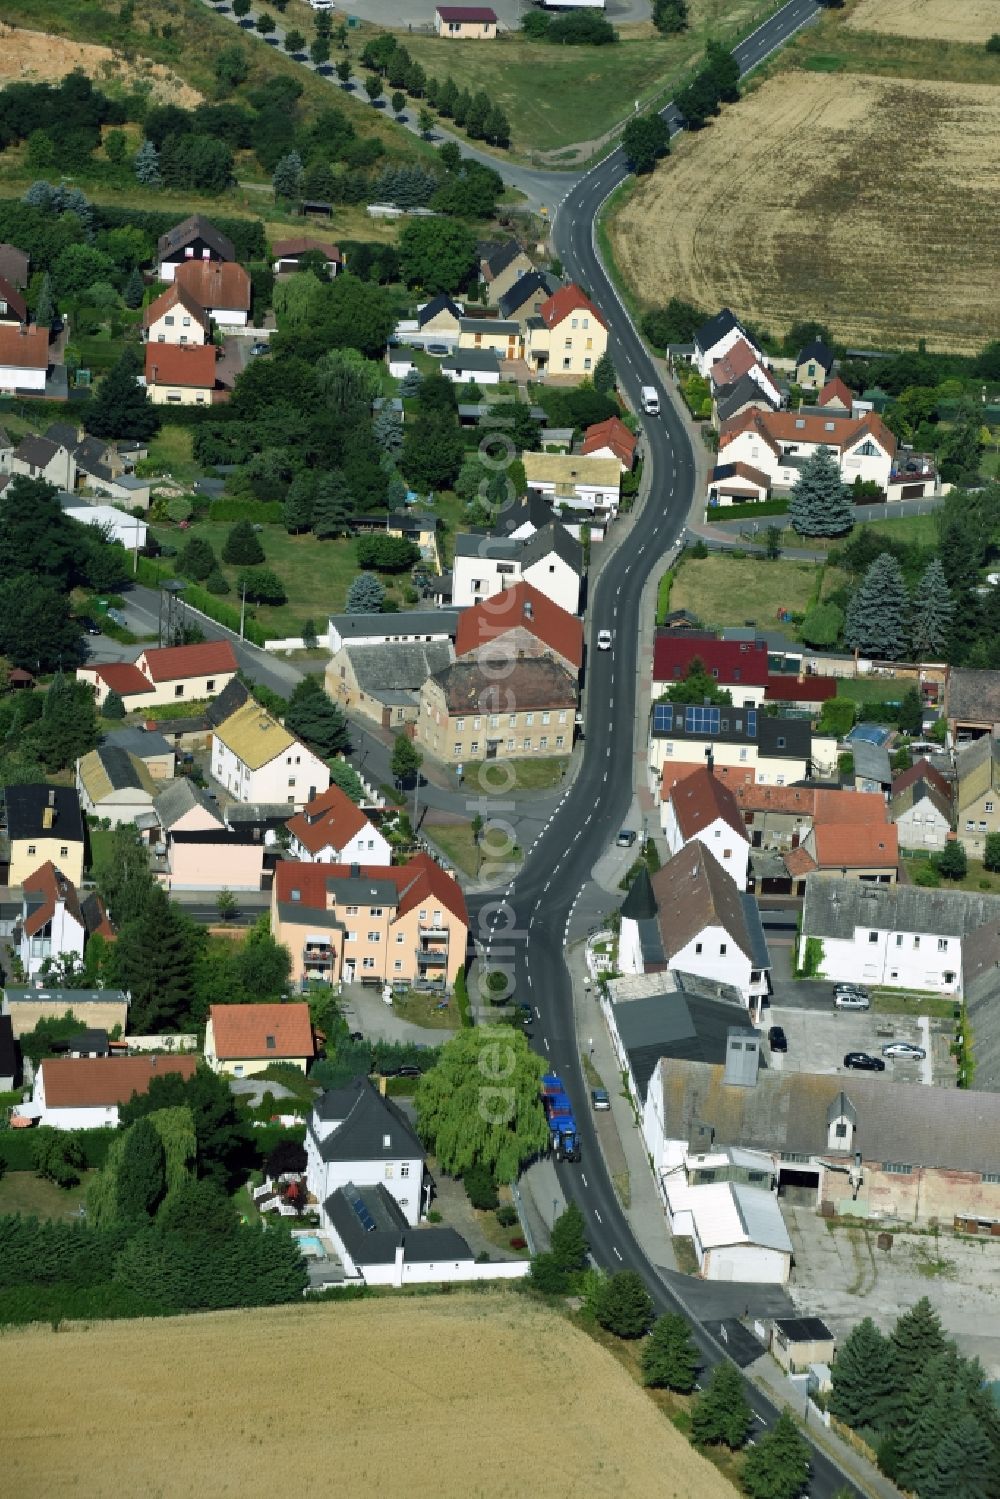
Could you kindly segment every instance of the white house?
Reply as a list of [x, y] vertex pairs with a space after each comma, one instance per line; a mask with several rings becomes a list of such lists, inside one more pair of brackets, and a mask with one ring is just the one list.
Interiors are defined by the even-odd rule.
[[73, 453], [61, 442], [29, 433], [23, 438], [14, 451], [10, 464], [11, 473], [34, 479], [43, 479], [61, 489], [71, 493], [75, 487], [77, 474]]
[[87, 934], [86, 924], [76, 888], [49, 860], [22, 881], [22, 913], [13, 933], [25, 976], [33, 980], [46, 962], [64, 959], [82, 961]]
[[392, 847], [381, 832], [339, 786], [331, 785], [328, 790], [313, 799], [286, 824], [291, 837], [290, 850], [291, 856], [304, 862], [388, 866], [392, 864]]
[[744, 341], [755, 354], [757, 361], [763, 364], [764, 356], [756, 347], [752, 338], [730, 309], [726, 308], [700, 327], [694, 335], [692, 362], [702, 376], [708, 377], [714, 363], [723, 358], [737, 342]]
[[18, 1106], [18, 1115], [57, 1129], [72, 1130], [119, 1126], [119, 1106], [128, 1102], [134, 1094], [145, 1095], [154, 1077], [175, 1074], [188, 1081], [194, 1074], [199, 1058], [153, 1054], [91, 1058], [47, 1058], [41, 1062], [35, 1080], [31, 1104]]
[[697, 837], [681, 849], [652, 877], [651, 886], [656, 902], [662, 956], [656, 965], [726, 985], [739, 992], [756, 1021], [769, 988], [770, 957], [754, 896], [743, 891]]
[[706, 767], [700, 767], [674, 782], [666, 799], [661, 802], [661, 826], [672, 855], [694, 839], [699, 840], [742, 891], [747, 888], [750, 852], [750, 844], [737, 800], [728, 786]]
[[210, 340], [211, 333], [209, 315], [179, 283], [171, 282], [164, 292], [147, 306], [143, 315], [143, 335], [146, 342], [182, 345], [203, 345]]
[[523, 579], [571, 615], [579, 613], [583, 565], [581, 547], [563, 526], [553, 523], [543, 527], [525, 540], [478, 534], [456, 535], [452, 575], [453, 579], [452, 608], [463, 609], [510, 588]]
[[788, 410], [767, 411], [751, 408], [723, 423], [719, 435], [719, 465], [726, 466], [741, 463], [766, 476], [774, 488], [789, 492], [797, 481], [804, 461], [821, 448], [827, 449], [838, 462], [843, 483], [852, 484], [856, 479], [877, 484], [885, 491], [890, 483], [897, 444], [896, 440], [877, 414], [869, 413], [859, 419], [850, 413], [830, 408], [821, 413]]
[[793, 1247], [776, 1198], [770, 1191], [731, 1180], [692, 1186], [682, 1173], [668, 1178], [663, 1182], [668, 1221], [672, 1234], [691, 1237], [702, 1277], [708, 1280], [786, 1284], [790, 1275]]
[[82, 809], [88, 816], [107, 820], [112, 827], [134, 823], [139, 816], [152, 813], [158, 787], [148, 767], [138, 755], [115, 745], [102, 744], [76, 761], [76, 785]]
[[175, 283], [193, 302], [218, 324], [227, 327], [244, 327], [248, 324], [252, 298], [251, 282], [248, 272], [238, 263], [217, 262], [203, 259], [187, 261], [178, 266], [175, 275]]
[[9, 392], [21, 390], [39, 394], [44, 392], [49, 362], [49, 329], [22, 325], [0, 324], [0, 391]]
[[546, 497], [556, 506], [605, 518], [614, 518], [618, 515], [622, 466], [618, 458], [594, 455], [533, 453], [524, 452], [522, 459], [528, 488]]
[[807, 942], [820, 942], [822, 953], [816, 973], [836, 981], [922, 991], [939, 991], [961, 997], [963, 990], [963, 959], [970, 944], [974, 947], [995, 936], [1000, 925], [1000, 897], [965, 891], [830, 880], [811, 875], [806, 881], [798, 959], [804, 962]]
[[327, 765], [251, 698], [212, 732], [211, 773], [239, 802], [250, 803], [286, 804], [298, 808], [329, 788], [330, 776]]
[[351, 1184], [360, 1187], [382, 1185], [399, 1206], [408, 1225], [416, 1227], [424, 1210], [423, 1185], [426, 1152], [415, 1132], [395, 1103], [380, 1094], [368, 1077], [358, 1077], [345, 1087], [324, 1092], [315, 1104], [306, 1130], [307, 1188], [319, 1205], [321, 1227], [330, 1228], [326, 1205], [334, 1192]]

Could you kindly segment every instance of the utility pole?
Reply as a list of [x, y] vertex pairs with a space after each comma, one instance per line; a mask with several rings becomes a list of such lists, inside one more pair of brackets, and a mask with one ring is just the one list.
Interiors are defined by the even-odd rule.
[[239, 637], [242, 642], [244, 640], [245, 618], [246, 588], [246, 581], [244, 578], [241, 594], [241, 603], [240, 624]]

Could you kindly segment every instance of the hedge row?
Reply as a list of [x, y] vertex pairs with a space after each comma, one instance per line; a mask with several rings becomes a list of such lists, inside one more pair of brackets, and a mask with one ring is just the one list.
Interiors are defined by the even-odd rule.
[[280, 501], [270, 502], [227, 498], [213, 500], [209, 506], [209, 517], [212, 521], [225, 522], [233, 522], [248, 520], [254, 523], [280, 524], [283, 520], [283, 506]]
[[776, 499], [767, 501], [728, 506], [707, 506], [707, 518], [712, 521], [719, 521], [733, 519], [750, 519], [763, 515], [779, 515], [788, 513], [789, 499]]
[[[238, 633], [240, 626], [240, 608], [224, 603], [205, 589], [189, 583], [184, 586], [183, 598], [186, 603], [226, 629]], [[245, 619], [243, 632], [244, 638], [257, 646], [263, 646], [268, 638], [277, 638], [274, 631], [269, 631], [253, 620]]]
[[[0, 1160], [7, 1171], [35, 1171], [34, 1131], [22, 1130], [0, 1130]], [[114, 1129], [90, 1129], [72, 1132], [84, 1151], [85, 1163], [88, 1168], [103, 1167], [110, 1144], [116, 1133]]]

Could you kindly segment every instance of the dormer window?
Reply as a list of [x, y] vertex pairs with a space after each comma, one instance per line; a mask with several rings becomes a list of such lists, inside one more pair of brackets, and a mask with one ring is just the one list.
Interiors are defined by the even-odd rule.
[[276, 1040], [274, 1035], [266, 1035], [266, 1050], [272, 1051], [276, 1049]]
[[383, 1135], [383, 1149], [387, 1150], [391, 1148], [391, 1135], [387, 1133]]

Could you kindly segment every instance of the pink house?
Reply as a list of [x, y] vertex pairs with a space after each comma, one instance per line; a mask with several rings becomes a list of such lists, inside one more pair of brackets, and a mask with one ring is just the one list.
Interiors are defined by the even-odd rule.
[[219, 890], [227, 887], [232, 892], [260, 890], [262, 885], [265, 847], [262, 835], [216, 827], [208, 830], [175, 831], [168, 834], [166, 855], [158, 875], [168, 890], [175, 891]]

